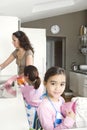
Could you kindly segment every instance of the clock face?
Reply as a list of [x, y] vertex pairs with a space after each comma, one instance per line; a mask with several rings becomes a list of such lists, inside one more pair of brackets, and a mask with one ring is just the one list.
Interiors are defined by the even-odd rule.
[[58, 25], [55, 25], [51, 26], [51, 31], [53, 34], [57, 34], [60, 30], [60, 27]]

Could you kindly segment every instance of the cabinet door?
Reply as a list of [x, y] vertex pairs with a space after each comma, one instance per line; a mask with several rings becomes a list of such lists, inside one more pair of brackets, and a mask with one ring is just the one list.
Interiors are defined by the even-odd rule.
[[87, 96], [87, 76], [83, 74], [80, 74], [79, 81], [79, 83], [78, 92], [80, 96]]
[[78, 87], [79, 85], [78, 90], [78, 94], [81, 96], [83, 96], [84, 92], [83, 89], [84, 89], [83, 85], [84, 87], [84, 77], [85, 79], [84, 75], [80, 74], [79, 79]]
[[70, 72], [70, 89], [76, 94], [78, 94], [78, 89], [79, 77], [78, 79], [79, 74], [78, 73]]
[[86, 96], [87, 98], [87, 75], [73, 72], [70, 72], [70, 88], [74, 93], [75, 94], [81, 96]]
[[[14, 47], [12, 43], [12, 33], [18, 30], [18, 18], [16, 17], [4, 16], [0, 16], [0, 64], [5, 61], [12, 52], [12, 50], [13, 52], [15, 48]], [[9, 76], [17, 74], [17, 66], [14, 60], [11, 64], [1, 71], [3, 72], [0, 73], [0, 76], [3, 75], [1, 76], [5, 75], [3, 76], [9, 75]], [[1, 81], [1, 77], [0, 79]]]

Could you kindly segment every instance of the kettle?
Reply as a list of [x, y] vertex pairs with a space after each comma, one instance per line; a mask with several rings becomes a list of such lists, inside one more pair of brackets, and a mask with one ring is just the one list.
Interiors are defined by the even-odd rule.
[[78, 65], [76, 65], [76, 62], [73, 62], [71, 66], [71, 69], [74, 71], [78, 70]]
[[73, 68], [74, 71], [78, 70], [78, 66], [76, 65], [74, 65]]

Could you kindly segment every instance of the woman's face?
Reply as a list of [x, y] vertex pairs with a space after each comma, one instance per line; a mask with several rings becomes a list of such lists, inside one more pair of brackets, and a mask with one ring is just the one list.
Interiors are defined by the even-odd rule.
[[57, 101], [58, 101], [59, 98], [63, 93], [65, 89], [66, 83], [66, 78], [64, 74], [58, 74], [60, 75], [55, 75], [50, 77], [47, 82], [44, 83], [45, 86], [47, 90], [48, 95], [52, 100]]
[[12, 42], [15, 48], [20, 48], [19, 43], [19, 42], [18, 38], [14, 35], [12, 35]]

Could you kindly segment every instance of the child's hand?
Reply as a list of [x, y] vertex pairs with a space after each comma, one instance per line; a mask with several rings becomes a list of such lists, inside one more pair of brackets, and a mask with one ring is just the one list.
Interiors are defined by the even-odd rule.
[[24, 85], [25, 84], [25, 80], [23, 76], [19, 76], [17, 79], [17, 84], [20, 85]]
[[67, 111], [66, 114], [67, 116], [72, 118], [75, 119], [75, 112], [74, 114], [73, 110], [69, 110], [71, 111]]

